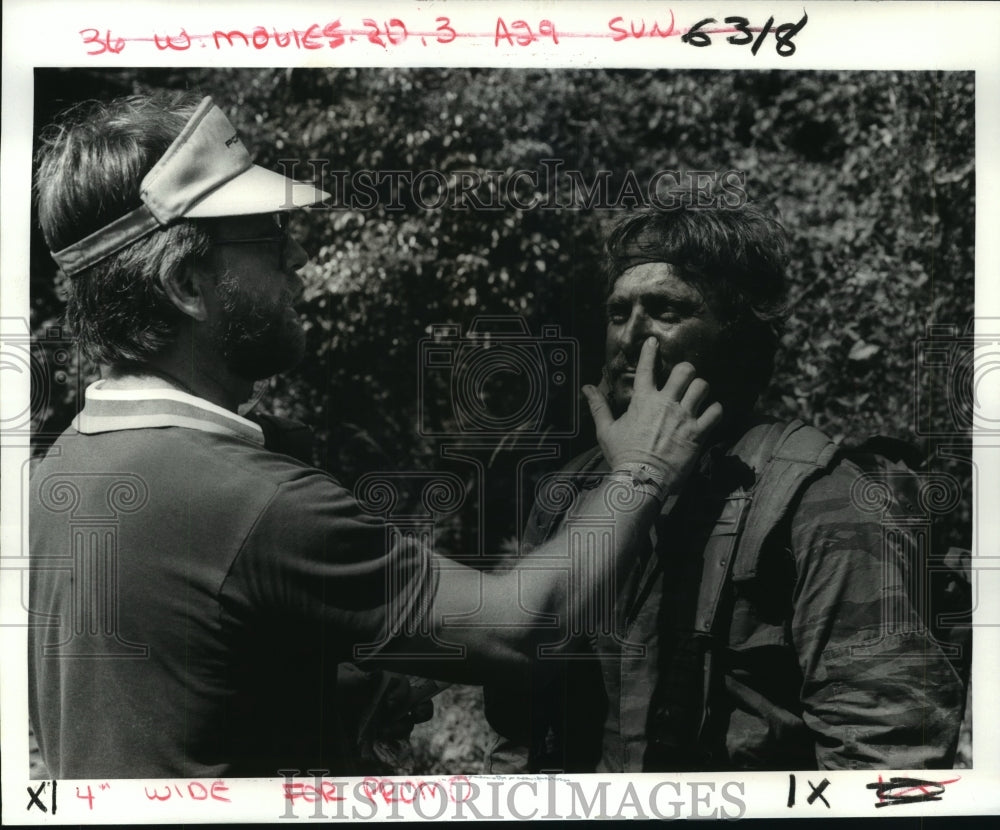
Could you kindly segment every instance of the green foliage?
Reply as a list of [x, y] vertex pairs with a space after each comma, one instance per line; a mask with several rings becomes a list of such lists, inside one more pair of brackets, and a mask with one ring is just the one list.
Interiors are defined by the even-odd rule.
[[[158, 87], [192, 87], [210, 93], [229, 111], [260, 163], [312, 176], [309, 159], [324, 160], [328, 190], [340, 171], [500, 171], [533, 170], [542, 178], [537, 188], [522, 178], [521, 197], [547, 198], [542, 160], [556, 159], [591, 183], [599, 171], [610, 171], [613, 195], [631, 170], [642, 185], [658, 170], [741, 172], [750, 198], [777, 208], [792, 236], [791, 313], [773, 384], [762, 405], [779, 417], [800, 416], [841, 439], [878, 433], [914, 438], [914, 347], [931, 322], [965, 327], [973, 314], [974, 236], [974, 81], [971, 73], [766, 72], [428, 69], [328, 70], [39, 70], [37, 114], [42, 123], [73, 98], [108, 96]], [[437, 442], [416, 434], [420, 342], [437, 323], [457, 323], [465, 333], [478, 314], [521, 314], [535, 334], [543, 323], [556, 323], [578, 342], [582, 381], [595, 379], [601, 362], [601, 290], [598, 271], [602, 235], [625, 211], [582, 207], [518, 210], [504, 197], [502, 210], [423, 209], [404, 193], [395, 211], [385, 188], [377, 208], [318, 211], [299, 221], [301, 239], [314, 258], [304, 272], [311, 358], [297, 373], [271, 382], [271, 408], [304, 418], [318, 430], [323, 456], [349, 480], [373, 464], [408, 468], [440, 465]], [[53, 325], [59, 314], [50, 265], [37, 243], [32, 256], [34, 326]], [[451, 393], [444, 376], [427, 377], [427, 399], [448, 404]], [[584, 412], [582, 435], [565, 448], [564, 457], [591, 442]], [[495, 482], [511, 504], [514, 482], [501, 475]], [[941, 395], [935, 420], [947, 424], [946, 399]], [[513, 509], [496, 533], [515, 532]], [[360, 459], [342, 451], [345, 444], [367, 447]], [[496, 390], [498, 405], [520, 388]], [[68, 399], [53, 414], [68, 421]]]
[[434, 699], [434, 718], [415, 727], [410, 737], [413, 752], [412, 765], [414, 773], [424, 775], [446, 775], [458, 772], [469, 774], [481, 772], [485, 751], [491, 739], [491, 733], [481, 713], [483, 708], [481, 688], [457, 685], [449, 687]]

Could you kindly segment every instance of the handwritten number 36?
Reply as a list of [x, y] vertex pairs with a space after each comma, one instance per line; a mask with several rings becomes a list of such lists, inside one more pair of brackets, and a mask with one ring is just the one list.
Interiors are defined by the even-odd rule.
[[89, 55], [98, 55], [110, 52], [116, 54], [120, 53], [124, 49], [125, 42], [123, 38], [119, 38], [111, 39], [110, 30], [106, 30], [102, 39], [100, 31], [96, 29], [85, 29], [78, 32], [83, 38], [85, 45], [92, 45], [99, 48], [86, 52]]
[[[794, 54], [797, 46], [791, 40], [805, 25], [809, 17], [804, 13], [802, 18], [796, 23], [784, 23], [774, 29], [776, 44], [776, 51], [779, 56], [788, 57]], [[725, 18], [725, 23], [732, 26], [738, 34], [730, 36], [725, 40], [734, 45], [746, 45], [754, 41], [754, 36], [747, 18], [735, 16]], [[709, 33], [701, 30], [709, 24], [718, 22], [713, 18], [705, 18], [694, 25], [681, 37], [682, 41], [696, 47], [706, 47], [711, 45], [712, 41]]]

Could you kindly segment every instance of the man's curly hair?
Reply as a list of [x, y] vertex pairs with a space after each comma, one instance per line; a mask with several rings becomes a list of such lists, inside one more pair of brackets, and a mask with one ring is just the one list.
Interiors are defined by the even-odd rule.
[[[165, 93], [146, 96], [131, 96], [106, 103], [89, 101], [71, 108], [43, 133], [36, 163], [35, 193], [39, 222], [50, 251], [57, 251], [82, 239], [140, 206], [140, 185], [144, 176], [158, 161], [184, 127], [201, 98], [187, 93]], [[163, 279], [208, 252], [210, 240], [206, 231], [194, 222], [184, 220], [147, 236], [68, 279], [66, 322], [87, 356], [98, 364], [118, 365], [144, 362], [173, 341], [181, 316], [162, 288]]]

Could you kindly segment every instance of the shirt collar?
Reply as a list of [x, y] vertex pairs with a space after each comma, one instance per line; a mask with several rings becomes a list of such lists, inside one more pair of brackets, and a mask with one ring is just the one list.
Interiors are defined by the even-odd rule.
[[264, 445], [263, 432], [257, 424], [206, 400], [174, 388], [159, 386], [135, 388], [117, 388], [103, 379], [90, 385], [85, 391], [85, 405], [71, 425], [82, 434], [93, 434], [125, 430], [170, 427], [180, 427], [233, 436]]

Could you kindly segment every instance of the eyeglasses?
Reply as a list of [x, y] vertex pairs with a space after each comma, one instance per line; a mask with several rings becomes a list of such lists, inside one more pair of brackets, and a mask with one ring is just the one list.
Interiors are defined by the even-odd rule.
[[286, 266], [286, 256], [289, 238], [289, 221], [287, 212], [277, 212], [271, 215], [276, 230], [275, 234], [264, 234], [253, 236], [225, 238], [213, 238], [212, 244], [216, 245], [276, 243], [278, 247], [278, 268], [284, 270]]

